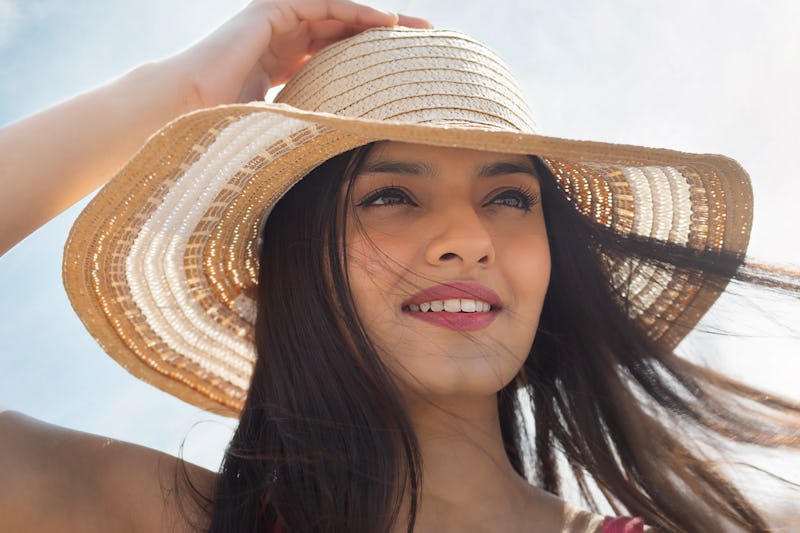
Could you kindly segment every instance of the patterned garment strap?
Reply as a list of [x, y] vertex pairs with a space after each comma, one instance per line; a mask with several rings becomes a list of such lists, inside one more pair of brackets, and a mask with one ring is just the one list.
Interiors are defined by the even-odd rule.
[[[602, 533], [643, 533], [645, 532], [643, 519], [639, 518], [622, 517], [618, 518], [609, 517], [605, 517], [603, 522]], [[270, 533], [285, 533], [285, 529], [281, 523], [276, 523]]]
[[640, 518], [621, 517], [619, 518], [605, 517], [603, 524], [602, 533], [644, 533], [644, 521]]

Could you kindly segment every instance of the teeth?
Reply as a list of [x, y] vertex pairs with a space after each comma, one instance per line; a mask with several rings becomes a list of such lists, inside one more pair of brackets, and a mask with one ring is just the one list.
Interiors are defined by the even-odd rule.
[[445, 311], [453, 313], [461, 311], [461, 304], [460, 299], [449, 299], [444, 301], [444, 309]]
[[447, 300], [437, 300], [416, 304], [411, 304], [408, 306], [410, 311], [432, 312], [464, 312], [468, 313], [479, 312], [489, 312], [492, 306], [486, 302], [469, 299], [449, 299]]

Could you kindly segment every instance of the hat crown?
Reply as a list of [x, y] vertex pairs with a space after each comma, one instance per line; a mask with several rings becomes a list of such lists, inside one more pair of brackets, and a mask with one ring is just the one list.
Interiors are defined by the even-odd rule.
[[311, 58], [275, 98], [275, 102], [284, 103], [303, 110], [328, 113], [342, 116], [423, 124], [448, 124], [471, 128], [535, 133], [535, 126], [518, 84], [510, 70], [497, 55], [480, 42], [454, 31], [395, 27], [371, 29], [328, 47]]

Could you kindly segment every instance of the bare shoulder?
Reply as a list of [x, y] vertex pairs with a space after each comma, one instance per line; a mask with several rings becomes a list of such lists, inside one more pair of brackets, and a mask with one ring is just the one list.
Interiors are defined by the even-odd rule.
[[204, 524], [204, 517], [191, 495], [192, 486], [207, 498], [211, 494], [215, 477], [213, 473], [160, 452], [132, 444], [54, 426], [11, 411], [2, 411], [0, 415], [0, 515], [11, 531], [160, 531], [189, 531]]

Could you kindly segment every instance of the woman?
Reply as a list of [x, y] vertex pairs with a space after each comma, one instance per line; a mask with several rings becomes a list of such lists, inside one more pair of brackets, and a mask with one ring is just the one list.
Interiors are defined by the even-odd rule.
[[[4, 513], [24, 527], [208, 527], [214, 530], [528, 530], [599, 529], [596, 518], [573, 510], [551, 494], [559, 491], [554, 451], [560, 445], [589, 497], [584, 470], [602, 493], [663, 530], [703, 530], [733, 525], [762, 530], [766, 525], [747, 501], [698, 454], [682, 444], [678, 428], [648, 415], [647, 408], [739, 440], [791, 444], [797, 407], [774, 399], [765, 406], [788, 417], [760, 427], [744, 412], [730, 413], [725, 393], [760, 402], [758, 393], [673, 357], [671, 351], [736, 272], [746, 243], [749, 192], [740, 169], [722, 158], [556, 140], [534, 135], [512, 80], [502, 64], [478, 43], [452, 33], [372, 30], [318, 54], [279, 97], [294, 107], [231, 106], [183, 118], [161, 131], [82, 215], [68, 242], [65, 277], [75, 308], [106, 350], [141, 377], [199, 406], [243, 412], [240, 424], [217, 480], [207, 472], [188, 470], [189, 485], [175, 485], [168, 459], [154, 453], [115, 443], [110, 450], [88, 436], [65, 435], [7, 416], [4, 446], [20, 461], [5, 464]], [[272, 81], [289, 77], [308, 50], [362, 28], [396, 20], [349, 3], [254, 4], [201, 45], [164, 65], [153, 66], [173, 88], [190, 65], [199, 108], [269, 86], [252, 62], [265, 50], [288, 48], [290, 58], [262, 60]], [[58, 165], [60, 181], [71, 172], [101, 179], [88, 167], [95, 139], [106, 139], [123, 161], [134, 147], [121, 138], [114, 112], [135, 113], [134, 134], [149, 129], [177, 109], [141, 98], [141, 109], [111, 107], [86, 128], [86, 137], [33, 168], [19, 163], [15, 205], [47, 185], [48, 164]], [[2, 140], [5, 153], [24, 153], [25, 136], [94, 115], [116, 93], [155, 74], [136, 72], [118, 86], [72, 102], [9, 129]], [[9, 205], [9, 245], [54, 207]], [[224, 72], [231, 72], [231, 86], [208, 84], [202, 73], [221, 73], [214, 52], [230, 42], [251, 44]], [[536, 415], [535, 458], [516, 418], [517, 387], [530, 392]], [[392, 59], [384, 49], [400, 43], [431, 54], [404, 53]], [[79, 471], [84, 480], [66, 490], [51, 482]], [[308, 27], [300, 21], [328, 17], [341, 21], [311, 25], [312, 41], [302, 39]], [[253, 339], [259, 349], [252, 383], [246, 393]], [[193, 488], [201, 505], [198, 510], [181, 504]], [[540, 489], [520, 476], [533, 463]], [[650, 216], [642, 217], [642, 194], [649, 194]], [[340, 110], [334, 117], [321, 114], [332, 101]], [[38, 505], [64, 510], [40, 517]], [[720, 388], [720, 398], [703, 392], [701, 385]], [[403, 124], [388, 124], [393, 114], [410, 118]], [[366, 70], [379, 85], [361, 85]], [[156, 86], [153, 98], [163, 104], [165, 91]], [[394, 94], [389, 107], [375, 95]], [[24, 467], [47, 465], [41, 476]], [[52, 448], [45, 445], [61, 438], [68, 444]]]

